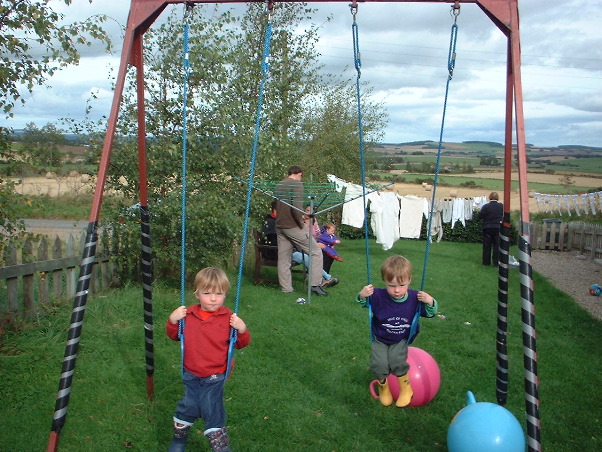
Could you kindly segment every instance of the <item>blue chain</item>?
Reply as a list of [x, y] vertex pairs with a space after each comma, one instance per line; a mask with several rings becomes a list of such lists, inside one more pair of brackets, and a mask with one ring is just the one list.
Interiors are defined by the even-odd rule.
[[[183, 65], [184, 70], [183, 89], [183, 103], [182, 114], [183, 118], [182, 133], [182, 167], [181, 171], [182, 175], [181, 204], [181, 285], [180, 289], [181, 295], [181, 306], [185, 306], [186, 256], [186, 216], [187, 166], [187, 94], [188, 82], [190, 71], [188, 34], [189, 36], [189, 25], [187, 21], [184, 26]], [[184, 319], [180, 319], [178, 326], [178, 334], [181, 344], [182, 366], [183, 373], [184, 353]]]
[[[436, 193], [438, 183], [440, 162], [442, 147], [445, 119], [450, 82], [453, 76], [453, 71], [455, 66], [457, 33], [458, 27], [455, 21], [451, 28], [450, 45], [448, 55], [448, 75], [446, 85], [442, 118], [439, 139], [437, 158], [436, 162], [432, 195], [427, 228], [427, 233], [426, 246], [424, 258], [420, 288], [421, 292], [424, 288], [431, 240], [432, 231], [431, 233]], [[420, 303], [414, 316], [409, 334], [408, 345], [412, 343], [418, 333], [419, 321], [421, 308]], [[454, 14], [457, 21], [457, 14], [455, 9]]]
[[[361, 62], [359, 46], [359, 39], [358, 26], [356, 21], [357, 5], [351, 4], [351, 11], [353, 18], [352, 31], [354, 58], [354, 65], [357, 73], [356, 82], [356, 96], [358, 111], [358, 131], [360, 154], [361, 169], [362, 191], [364, 218], [364, 226], [365, 248], [366, 263], [367, 285], [371, 284], [371, 272], [370, 257], [368, 219], [368, 214], [366, 198], [366, 178], [365, 159], [363, 129], [363, 118], [361, 104]], [[367, 303], [369, 323], [371, 326], [372, 312], [370, 298], [368, 298]], [[372, 329], [370, 327], [370, 335], [371, 343], [373, 340]]]

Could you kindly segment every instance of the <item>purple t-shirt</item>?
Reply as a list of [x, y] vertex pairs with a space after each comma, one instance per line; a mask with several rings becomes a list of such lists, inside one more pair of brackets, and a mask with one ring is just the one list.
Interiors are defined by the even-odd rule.
[[375, 337], [378, 341], [388, 345], [394, 344], [408, 339], [411, 324], [420, 303], [421, 317], [427, 317], [426, 309], [424, 304], [419, 302], [417, 297], [418, 291], [408, 288], [407, 299], [403, 301], [396, 301], [388, 294], [386, 289], [380, 288], [375, 288], [373, 294], [370, 299], [370, 303], [372, 311], [372, 331]]

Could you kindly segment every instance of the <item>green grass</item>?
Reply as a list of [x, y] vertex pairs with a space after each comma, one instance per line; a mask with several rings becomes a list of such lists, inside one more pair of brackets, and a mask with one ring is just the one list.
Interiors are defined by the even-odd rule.
[[[354, 301], [356, 294], [367, 281], [364, 241], [346, 241], [338, 248], [346, 261], [334, 264], [331, 272], [342, 280], [326, 297], [313, 297], [310, 304], [297, 305], [294, 300], [304, 294], [301, 280], [295, 280], [297, 294], [284, 295], [275, 287], [253, 286], [248, 275], [242, 283], [239, 313], [253, 333], [251, 346], [236, 352], [236, 367], [225, 389], [232, 450], [248, 452], [295, 451], [446, 451], [446, 433], [452, 418], [464, 405], [467, 391], [471, 390], [479, 401], [495, 402], [495, 355], [497, 270], [480, 265], [480, 244], [434, 243], [430, 248], [425, 289], [439, 300], [442, 318], [422, 319], [422, 331], [414, 345], [427, 351], [438, 361], [442, 378], [438, 396], [428, 405], [412, 408], [382, 407], [367, 391], [373, 377], [368, 367], [370, 345], [367, 312]], [[89, 298], [67, 419], [59, 440], [60, 451], [166, 450], [171, 437], [173, 410], [182, 393], [180, 374], [180, 347], [165, 336], [163, 323], [180, 302], [178, 290], [157, 284], [154, 293], [155, 336], [155, 397], [151, 403], [145, 397], [144, 342], [141, 288], [131, 286]], [[534, 277], [542, 450], [565, 452], [601, 450], [602, 442], [602, 399], [599, 395], [602, 367], [599, 345], [602, 341], [602, 324], [536, 273]], [[48, 440], [71, 309], [64, 305], [54, 313], [39, 318], [37, 323], [5, 335], [0, 344], [0, 398], [0, 451], [43, 450]], [[511, 270], [508, 347], [510, 370], [510, 387], [507, 406], [525, 429], [522, 341], [518, 270]], [[380, 285], [379, 265], [388, 254], [402, 253], [415, 263], [413, 287], [419, 289], [425, 242], [403, 240], [387, 253], [372, 242], [370, 257], [371, 281]], [[192, 432], [188, 450], [209, 451], [200, 420]], [[228, 304], [233, 307], [234, 292], [229, 295]], [[194, 302], [189, 291], [187, 301]]]
[[[564, 173], [566, 172], [570, 173], [600, 175], [602, 172], [602, 157], [591, 157], [587, 158], [572, 158], [551, 163], [542, 163], [535, 159], [529, 166], [542, 170], [550, 170]], [[459, 165], [470, 165], [476, 169], [483, 169], [503, 171], [503, 166], [495, 167], [481, 167], [481, 156], [475, 156], [464, 155], [454, 156], [448, 156], [442, 155], [440, 161], [440, 167]], [[425, 154], [423, 155], [402, 155], [403, 159], [403, 163], [395, 165], [396, 169], [405, 169], [407, 161], [413, 164], [428, 163], [435, 164], [437, 160], [436, 154]], [[503, 154], [500, 159], [503, 163]], [[541, 159], [546, 160], [545, 155]]]
[[590, 173], [598, 175], [602, 173], [602, 157], [587, 157], [589, 158], [568, 159], [546, 165], [545, 168], [550, 170], [566, 172], [585, 173]]
[[[492, 178], [472, 177], [469, 175], [463, 175], [459, 176], [447, 174], [440, 174], [438, 181], [439, 186], [459, 187], [464, 186], [468, 183], [473, 183], [473, 186], [487, 190], [499, 190], [503, 189], [503, 180], [498, 178]], [[567, 189], [559, 184], [552, 184], [533, 182], [528, 183], [529, 190], [536, 191], [541, 193], [558, 194], [567, 194]], [[394, 176], [401, 178], [407, 183], [419, 183], [422, 181], [433, 178], [433, 174], [411, 173], [405, 173]], [[595, 187], [571, 186], [569, 190], [572, 193], [585, 193]], [[390, 177], [391, 173], [377, 173], [370, 175], [374, 179]], [[519, 187], [518, 181], [512, 181], [511, 186], [511, 190], [517, 190]]]
[[[441, 156], [440, 161], [440, 167], [442, 168], [446, 166], [461, 165], [470, 165], [477, 168], [480, 164], [480, 156], [470, 156], [466, 155], [464, 156]], [[410, 155], [403, 155], [403, 163], [395, 165], [397, 169], [405, 169], [407, 161], [413, 164], [428, 163], [435, 164], [437, 160], [437, 155], [436, 154]]]
[[[15, 215], [19, 218], [30, 218], [60, 220], [88, 220], [92, 205], [93, 193], [81, 194], [63, 195], [59, 197], [51, 197], [46, 195], [38, 196], [27, 196], [27, 202], [18, 203], [15, 207]], [[119, 203], [119, 200], [106, 196], [103, 201], [101, 213], [101, 217], [103, 217], [103, 212], [111, 205]], [[135, 203], [135, 201], [131, 201], [129, 204]]]

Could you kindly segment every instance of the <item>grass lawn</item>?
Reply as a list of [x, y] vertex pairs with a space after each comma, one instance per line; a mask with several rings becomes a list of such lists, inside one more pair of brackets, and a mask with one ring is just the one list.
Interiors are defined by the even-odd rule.
[[[232, 449], [240, 452], [303, 451], [353, 451], [364, 452], [403, 451], [445, 451], [447, 431], [452, 417], [465, 405], [466, 391], [473, 391], [478, 401], [495, 402], [497, 270], [480, 265], [480, 244], [434, 243], [430, 248], [425, 290], [439, 300], [441, 317], [421, 320], [422, 331], [413, 345], [431, 353], [441, 369], [441, 387], [435, 399], [425, 406], [409, 408], [383, 407], [369, 395], [368, 386], [373, 377], [368, 366], [370, 344], [367, 311], [354, 302], [356, 294], [367, 281], [367, 268], [363, 241], [345, 241], [338, 248], [345, 261], [334, 263], [332, 271], [342, 282], [329, 290], [329, 297], [312, 297], [311, 304], [297, 305], [294, 299], [304, 295], [301, 280], [296, 280], [297, 294], [283, 295], [278, 288], [252, 285], [249, 274], [242, 285], [239, 312], [251, 330], [252, 345], [235, 353], [236, 367], [225, 389]], [[172, 414], [182, 393], [179, 344], [167, 339], [163, 326], [170, 312], [180, 304], [178, 290], [157, 284], [154, 293], [155, 337], [154, 400], [146, 400], [142, 288], [132, 286], [89, 297], [67, 419], [59, 438], [60, 451], [165, 451], [172, 435]], [[602, 450], [602, 398], [598, 392], [602, 379], [602, 324], [536, 273], [534, 277], [542, 450], [561, 452]], [[71, 312], [70, 302], [39, 318], [35, 324], [7, 334], [0, 341], [0, 420], [0, 451], [42, 451], [47, 445]], [[507, 406], [525, 430], [521, 305], [518, 269], [511, 270], [508, 349], [510, 370], [510, 387]], [[420, 286], [425, 242], [402, 240], [386, 253], [372, 242], [370, 257], [371, 282], [380, 285], [379, 264], [391, 253], [405, 254], [414, 264], [414, 289]], [[208, 441], [202, 435], [203, 426], [200, 420], [192, 431], [188, 450], [209, 451]], [[234, 305], [234, 291], [228, 298], [228, 305]], [[191, 304], [194, 299], [190, 291], [186, 296]]]

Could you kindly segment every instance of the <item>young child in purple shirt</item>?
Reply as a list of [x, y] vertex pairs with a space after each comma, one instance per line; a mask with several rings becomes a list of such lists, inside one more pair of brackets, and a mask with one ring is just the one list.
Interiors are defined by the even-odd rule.
[[419, 307], [421, 317], [433, 317], [438, 309], [438, 303], [432, 296], [423, 291], [418, 291], [408, 288], [412, 278], [412, 266], [407, 258], [397, 255], [393, 255], [386, 259], [381, 266], [381, 276], [387, 288], [375, 288], [371, 285], [367, 285], [360, 292], [356, 300], [365, 308], [370, 304], [372, 311], [371, 328], [374, 338], [371, 349], [370, 367], [379, 382], [379, 400], [385, 406], [389, 406], [394, 402], [387, 381], [387, 375], [392, 374], [398, 377], [400, 389], [400, 394], [396, 402], [396, 407], [406, 407], [411, 401], [413, 394], [408, 375], [409, 365], [407, 361], [408, 347], [407, 343], [413, 318]]
[[336, 230], [336, 226], [332, 223], [327, 223], [322, 229], [321, 234], [316, 238], [317, 242], [325, 245], [323, 251], [329, 256], [338, 261], [343, 261], [334, 246], [341, 243], [339, 238], [335, 234]]

